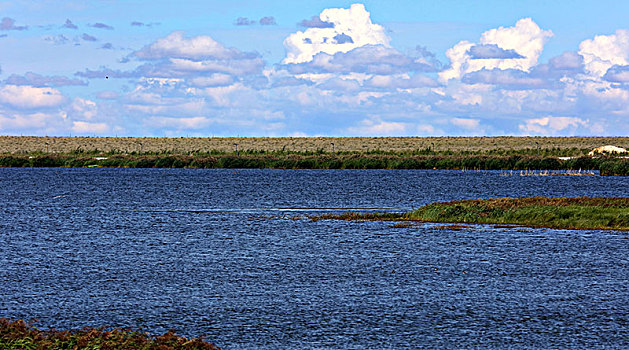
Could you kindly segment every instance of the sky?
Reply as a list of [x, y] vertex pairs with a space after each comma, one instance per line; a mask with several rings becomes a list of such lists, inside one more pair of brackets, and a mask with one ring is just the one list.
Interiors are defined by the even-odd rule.
[[182, 1], [47, 0], [0, 0], [0, 135], [202, 137], [243, 136], [267, 137], [288, 136], [625, 136], [629, 128], [629, 2], [610, 1], [460, 0], [428, 1], [406, 0], [352, 2], [327, 0], [280, 1], [208, 0]]

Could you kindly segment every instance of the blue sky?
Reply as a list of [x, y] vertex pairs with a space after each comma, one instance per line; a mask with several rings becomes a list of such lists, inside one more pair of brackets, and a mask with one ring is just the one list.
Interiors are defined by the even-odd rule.
[[629, 131], [629, 2], [609, 1], [327, 1], [137, 1], [49, 1], [16, 0], [0, 3], [0, 135], [193, 136], [344, 136], [531, 135], [626, 135]]

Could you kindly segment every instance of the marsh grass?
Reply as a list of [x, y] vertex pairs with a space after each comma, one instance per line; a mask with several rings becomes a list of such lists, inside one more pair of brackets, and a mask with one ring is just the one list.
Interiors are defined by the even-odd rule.
[[457, 223], [457, 225], [436, 226], [435, 229], [459, 230], [469, 228], [468, 223], [495, 224], [497, 228], [515, 225], [564, 229], [586, 229], [629, 230], [629, 198], [599, 197], [556, 198], [540, 197], [527, 197], [525, 198], [508, 198], [480, 199], [432, 203], [408, 213], [363, 213], [351, 212], [340, 214], [327, 214], [309, 217], [312, 221], [323, 220], [371, 221], [399, 221], [393, 227], [399, 228], [412, 227], [413, 222]]
[[268, 168], [285, 169], [458, 169], [467, 171], [482, 170], [578, 170], [587, 171], [600, 168], [603, 175], [629, 175], [629, 161], [611, 158], [597, 158], [583, 157], [565, 160], [554, 157], [518, 156], [487, 156], [483, 155], [453, 156], [434, 155], [424, 156], [417, 156], [370, 154], [299, 154], [259, 153], [261, 154], [185, 155], [152, 155], [124, 154], [90, 156], [83, 154], [0, 155], [0, 166], [7, 167], [86, 167], [90, 166], [128, 168]]
[[14, 321], [6, 319], [0, 319], [0, 349], [6, 350], [31, 349], [141, 349], [145, 350], [194, 349], [220, 350], [217, 346], [204, 340], [203, 337], [191, 338], [182, 337], [170, 331], [161, 335], [152, 336], [142, 332], [125, 329], [85, 328], [78, 330], [40, 330], [31, 323], [20, 320]]
[[600, 229], [629, 230], [629, 198], [621, 198], [601, 197], [595, 198], [587, 197], [565, 198], [530, 197], [526, 198], [512, 198], [480, 199], [428, 204], [410, 213], [410, 218], [425, 221], [465, 223], [501, 224], [509, 224], [566, 229]]

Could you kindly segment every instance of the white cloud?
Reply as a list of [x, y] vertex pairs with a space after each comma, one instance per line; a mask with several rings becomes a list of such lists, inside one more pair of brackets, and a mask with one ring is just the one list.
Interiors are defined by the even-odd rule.
[[[487, 45], [513, 53], [512, 58], [490, 58], [474, 59], [470, 53], [471, 49], [478, 45], [467, 41], [461, 41], [446, 52], [446, 56], [450, 59], [451, 63], [450, 69], [440, 72], [439, 75], [442, 81], [446, 82], [451, 79], [459, 79], [466, 73], [478, 71], [482, 69], [515, 69], [527, 71], [536, 64], [546, 42], [554, 34], [549, 30], [543, 30], [530, 18], [525, 18], [520, 20], [512, 27], [492, 29], [483, 33], [479, 42], [482, 45]], [[523, 58], [518, 58], [515, 54], [516, 53]]]
[[24, 109], [28, 109], [54, 107], [58, 106], [64, 103], [66, 99], [60, 91], [52, 88], [39, 88], [25, 85], [21, 86], [13, 85], [6, 85], [0, 89], [0, 102], [5, 103], [14, 107]]
[[478, 128], [481, 122], [477, 119], [461, 118], [450, 118], [450, 123], [456, 126], [460, 127], [464, 129], [473, 130]]
[[362, 4], [353, 4], [349, 9], [333, 8], [323, 10], [319, 17], [322, 22], [333, 23], [333, 27], [312, 27], [304, 31], [299, 31], [286, 38], [284, 42], [287, 54], [282, 63], [299, 63], [311, 61], [316, 54], [322, 52], [332, 55], [338, 52], [347, 52], [355, 48], [367, 45], [380, 45], [389, 46], [390, 38], [386, 35], [384, 27], [371, 23], [370, 14]]
[[554, 117], [551, 116], [547, 117], [527, 120], [524, 124], [519, 124], [519, 130], [527, 134], [555, 135], [558, 134], [573, 134], [579, 127], [588, 125], [588, 121], [575, 117]]
[[231, 58], [240, 53], [236, 50], [228, 49], [209, 36], [199, 36], [191, 38], [184, 38], [184, 32], [180, 31], [176, 31], [167, 36], [162, 38], [134, 53], [138, 58], [150, 60], [166, 58], [177, 58], [194, 59], [213, 58], [224, 59]]
[[75, 133], [86, 134], [104, 134], [110, 131], [110, 127], [105, 123], [93, 123], [82, 121], [74, 121], [73, 124], [72, 129]]
[[596, 77], [601, 77], [606, 73], [608, 69], [615, 65], [629, 65], [629, 30], [621, 30], [616, 30], [615, 34], [609, 35], [600, 35], [596, 36], [592, 39], [584, 40], [579, 46], [579, 54], [584, 58], [585, 71]]
[[174, 118], [168, 117], [154, 117], [149, 119], [149, 120], [153, 126], [165, 127], [169, 128], [182, 129], [190, 129], [195, 130], [202, 129], [207, 127], [211, 124], [211, 120], [205, 117]]
[[210, 76], [196, 77], [189, 80], [189, 83], [194, 86], [199, 87], [225, 86], [233, 83], [233, 78], [231, 75], [215, 73]]
[[404, 134], [407, 129], [408, 125], [404, 123], [396, 122], [389, 122], [383, 121], [379, 118], [372, 118], [370, 119], [365, 119], [360, 122], [358, 126], [348, 128], [347, 130], [350, 134], [359, 135], [366, 135], [373, 136], [378, 135], [382, 136], [397, 135]]
[[106, 90], [107, 91], [102, 91], [97, 94], [97, 97], [100, 99], [116, 99], [120, 97], [120, 95], [119, 93], [114, 91], [110, 91]]
[[90, 120], [97, 115], [97, 106], [95, 102], [77, 97], [73, 101], [70, 108], [74, 115], [79, 116], [81, 119]]
[[45, 130], [58, 117], [55, 115], [51, 115], [44, 113], [22, 114], [18, 114], [14, 113], [10, 115], [2, 115], [5, 113], [0, 113], [0, 130], [4, 131], [7, 130], [20, 131], [39, 130], [37, 131]]

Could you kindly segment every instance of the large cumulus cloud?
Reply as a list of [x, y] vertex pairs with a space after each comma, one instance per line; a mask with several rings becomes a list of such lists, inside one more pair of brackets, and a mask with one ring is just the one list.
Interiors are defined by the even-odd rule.
[[554, 34], [549, 30], [542, 30], [530, 17], [519, 20], [513, 27], [502, 27], [486, 31], [482, 34], [478, 44], [465, 41], [460, 42], [446, 52], [452, 66], [439, 74], [442, 81], [446, 82], [452, 79], [459, 79], [467, 73], [483, 70], [500, 69], [513, 69], [528, 71], [537, 64], [538, 59], [542, 52], [546, 42]]
[[310, 61], [318, 53], [322, 52], [332, 55], [338, 52], [347, 52], [355, 48], [367, 45], [380, 45], [389, 46], [390, 39], [386, 34], [383, 26], [372, 23], [370, 15], [362, 4], [354, 4], [349, 9], [337, 8], [325, 9], [319, 16], [319, 21], [313, 20], [303, 23], [311, 27], [304, 31], [299, 31], [286, 38], [284, 42], [287, 54], [282, 63], [300, 63]]

